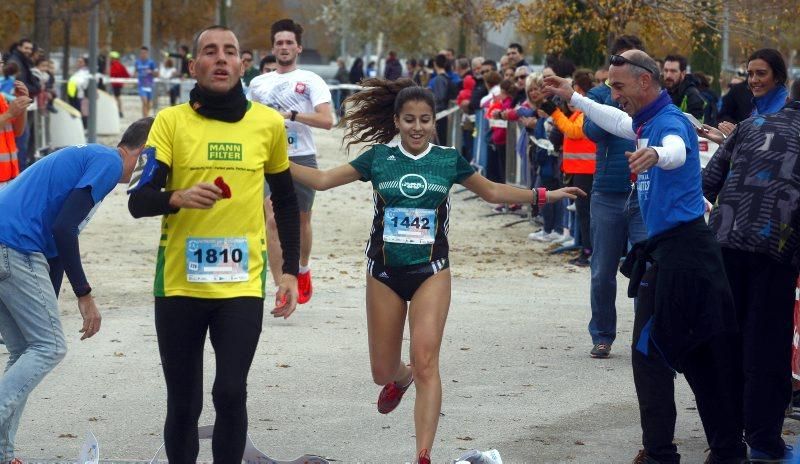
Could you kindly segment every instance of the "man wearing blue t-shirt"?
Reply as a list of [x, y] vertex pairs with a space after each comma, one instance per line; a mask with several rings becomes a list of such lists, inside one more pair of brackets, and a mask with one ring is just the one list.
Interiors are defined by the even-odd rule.
[[154, 61], [149, 58], [149, 48], [145, 46], [141, 46], [139, 57], [135, 62], [135, 66], [134, 75], [138, 80], [137, 86], [139, 95], [142, 103], [142, 117], [147, 117], [149, 115], [153, 93], [154, 79], [157, 74], [157, 67]]
[[66, 355], [66, 342], [59, 316], [57, 297], [65, 272], [78, 299], [78, 305], [83, 321], [81, 340], [91, 337], [100, 329], [101, 317], [91, 295], [92, 289], [87, 280], [80, 259], [78, 235], [106, 195], [119, 183], [128, 182], [146, 141], [153, 119], [145, 118], [131, 124], [116, 148], [93, 144], [68, 147], [47, 156], [30, 167], [0, 192], [0, 208], [3, 218], [0, 222], [0, 332], [10, 353], [6, 370], [0, 381], [0, 463], [14, 460], [14, 440], [24, 406], [30, 392]]
[[739, 375], [734, 342], [737, 328], [731, 291], [725, 273], [720, 247], [704, 220], [705, 206], [703, 197], [697, 136], [691, 124], [660, 86], [657, 63], [641, 50], [631, 50], [611, 56], [609, 76], [612, 97], [622, 110], [595, 102], [572, 91], [571, 86], [561, 78], [546, 78], [546, 91], [562, 96], [604, 130], [637, 142], [637, 151], [627, 153], [630, 171], [637, 175], [636, 190], [649, 239], [634, 246], [623, 267], [623, 273], [631, 278], [628, 295], [638, 297], [634, 322], [632, 359], [634, 379], [639, 402], [644, 448], [633, 462], [648, 463], [679, 463], [681, 458], [673, 441], [676, 413], [674, 398], [674, 372], [682, 372], [693, 391], [711, 452], [706, 463], [739, 463], [746, 455], [746, 447], [742, 439], [742, 399], [734, 381]]

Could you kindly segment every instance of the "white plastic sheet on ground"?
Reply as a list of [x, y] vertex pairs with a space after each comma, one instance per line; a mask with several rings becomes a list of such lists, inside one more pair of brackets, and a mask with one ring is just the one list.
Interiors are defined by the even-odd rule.
[[486, 451], [482, 451], [475, 449], [466, 452], [459, 457], [455, 462], [455, 464], [504, 464], [498, 450], [494, 449]]
[[[321, 457], [307, 454], [291, 460], [278, 460], [271, 458], [257, 448], [256, 448], [248, 433], [243, 458], [243, 462], [250, 464], [329, 464], [329, 462]], [[198, 428], [198, 439], [211, 439], [213, 435], [214, 425], [206, 425]], [[158, 458], [165, 444], [162, 444], [158, 449], [149, 464], [160, 464]]]
[[87, 433], [86, 439], [82, 445], [78, 460], [78, 464], [99, 464], [99, 456], [100, 450], [98, 440], [90, 429]]

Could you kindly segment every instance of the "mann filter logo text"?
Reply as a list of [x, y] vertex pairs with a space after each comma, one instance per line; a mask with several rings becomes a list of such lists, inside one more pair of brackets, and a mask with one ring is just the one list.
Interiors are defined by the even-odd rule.
[[208, 144], [208, 160], [219, 161], [242, 161], [243, 153], [242, 145], [238, 143], [218, 143], [212, 142]]
[[408, 198], [412, 198], [412, 199], [421, 197], [427, 191], [428, 184], [425, 178], [417, 174], [407, 174], [401, 178], [399, 182], [399, 187], [402, 194]]

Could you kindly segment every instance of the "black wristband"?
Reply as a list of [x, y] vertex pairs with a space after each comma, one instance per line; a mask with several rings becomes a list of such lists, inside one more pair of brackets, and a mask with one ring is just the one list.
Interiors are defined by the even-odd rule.
[[91, 286], [87, 285], [85, 287], [78, 289], [74, 289], [74, 290], [76, 297], [80, 298], [85, 296], [91, 293], [92, 289]]
[[295, 121], [296, 119], [297, 114], [298, 116], [298, 111], [294, 110], [291, 110], [291, 114], [290, 119], [291, 121]]

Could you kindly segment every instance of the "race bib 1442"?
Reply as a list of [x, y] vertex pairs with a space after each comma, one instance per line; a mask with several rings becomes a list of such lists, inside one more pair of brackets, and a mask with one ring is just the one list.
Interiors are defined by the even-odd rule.
[[386, 208], [384, 215], [384, 229], [383, 238], [385, 242], [397, 243], [420, 244], [432, 244], [435, 240], [435, 223], [436, 217], [435, 210], [427, 209], [405, 208]]

